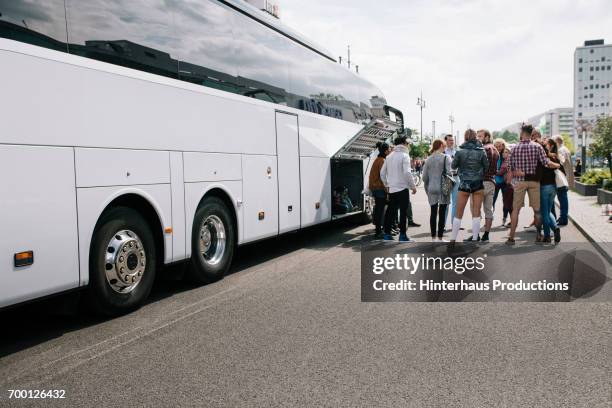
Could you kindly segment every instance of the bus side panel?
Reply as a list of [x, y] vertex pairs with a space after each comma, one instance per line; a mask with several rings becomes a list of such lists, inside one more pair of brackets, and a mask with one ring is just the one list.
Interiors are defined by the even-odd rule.
[[[77, 188], [79, 227], [79, 240], [81, 271], [81, 284], [86, 285], [89, 281], [89, 250], [95, 226], [104, 209], [115, 199], [123, 195], [134, 194], [144, 198], [154, 209], [158, 216], [162, 230], [172, 226], [171, 184], [158, 184], [152, 185], [118, 186], [83, 188]], [[164, 263], [172, 262], [172, 234], [164, 234]], [[151, 231], [155, 234], [159, 231]], [[167, 161], [165, 164], [167, 169]]]
[[243, 184], [243, 204], [244, 229], [243, 242], [255, 241], [277, 235], [279, 231], [278, 216], [278, 195], [277, 160], [276, 156], [252, 155], [242, 155]]
[[341, 149], [363, 126], [355, 123], [320, 116], [316, 117], [300, 114], [299, 123], [300, 128], [299, 133], [300, 156], [319, 157], [325, 157], [329, 159]]
[[[0, 222], [2, 229], [0, 236], [0, 307], [6, 306], [79, 286], [79, 274], [74, 162], [74, 152], [72, 148], [65, 148], [0, 145]], [[14, 254], [24, 251], [34, 251], [34, 263], [29, 266], [15, 267]]]
[[302, 213], [301, 226], [306, 227], [331, 220], [331, 210], [332, 206], [331, 197], [331, 179], [330, 158], [306, 157], [300, 157], [301, 179], [301, 207]]
[[[272, 105], [258, 103], [252, 99], [229, 94], [224, 97], [209, 94], [207, 87], [197, 87], [177, 81], [84, 58], [19, 44], [23, 50], [67, 61], [61, 62], [2, 50], [5, 40], [0, 39], [0, 65], [3, 73], [19, 73], [0, 76], [0, 88], [3, 94], [11, 97], [0, 98], [0, 112], [4, 112], [2, 141], [17, 144], [50, 145], [136, 149], [267, 154], [275, 154], [274, 109]], [[81, 64], [91, 69], [72, 64]], [[193, 87], [196, 91], [183, 88]]]

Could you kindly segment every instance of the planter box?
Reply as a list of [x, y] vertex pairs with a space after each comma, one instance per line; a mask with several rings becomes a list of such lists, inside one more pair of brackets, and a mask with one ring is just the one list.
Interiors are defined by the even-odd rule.
[[612, 204], [612, 191], [607, 191], [601, 188], [597, 190], [597, 200], [598, 204]]
[[577, 181], [575, 183], [575, 191], [579, 194], [583, 195], [584, 196], [597, 196], [597, 190], [601, 188], [603, 186], [599, 185], [589, 185], [581, 183]]

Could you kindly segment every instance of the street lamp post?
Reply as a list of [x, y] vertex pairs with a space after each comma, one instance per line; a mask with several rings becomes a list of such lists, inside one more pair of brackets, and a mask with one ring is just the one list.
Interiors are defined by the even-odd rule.
[[435, 132], [436, 126], [435, 128], [436, 122], [434, 119], [432, 122], [432, 139], [435, 139], [436, 135], [436, 130]]
[[423, 98], [421, 90], [421, 94], [418, 99], [417, 104], [420, 108], [420, 135], [421, 143], [423, 140], [423, 110], [426, 106], [426, 102]]
[[554, 112], [550, 112], [550, 118], [549, 133], [549, 137], [552, 138], [553, 134], [553, 129], [552, 131], [553, 125], [553, 116]]
[[451, 113], [449, 117], [450, 125], [450, 134], [453, 135], [453, 126], [455, 119], [452, 113]]
[[576, 121], [577, 123], [576, 130], [582, 134], [582, 143], [581, 150], [582, 164], [581, 175], [585, 174], [587, 162], [586, 158], [587, 152], [586, 153], [587, 132], [591, 132], [593, 129], [593, 123], [588, 120], [582, 119]]

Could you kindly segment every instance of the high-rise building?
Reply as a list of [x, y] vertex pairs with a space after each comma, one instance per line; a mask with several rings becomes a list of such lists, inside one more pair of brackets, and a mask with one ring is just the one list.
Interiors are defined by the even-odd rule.
[[529, 118], [527, 122], [533, 126], [541, 132], [543, 136], [547, 136], [550, 137], [557, 134], [567, 134], [573, 137], [575, 133], [574, 125], [573, 110], [572, 108], [555, 108]]
[[[594, 124], [597, 118], [611, 114], [612, 96], [612, 44], [604, 44], [604, 40], [585, 41], [584, 46], [577, 47], [574, 54], [574, 127], [582, 120]], [[574, 141], [577, 147], [582, 146], [582, 138], [579, 132], [574, 132], [575, 137]], [[590, 145], [591, 137], [589, 133], [585, 144]]]

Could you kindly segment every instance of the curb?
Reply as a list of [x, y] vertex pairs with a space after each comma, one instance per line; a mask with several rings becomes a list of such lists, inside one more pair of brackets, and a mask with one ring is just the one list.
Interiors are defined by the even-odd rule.
[[[612, 264], [612, 257], [608, 251], [604, 247], [600, 245], [600, 243], [593, 238], [591, 234], [587, 232], [587, 230], [582, 227], [572, 216], [568, 214], [568, 218], [572, 223], [587, 239], [597, 250], [607, 261], [608, 263]], [[557, 200], [555, 200], [555, 203], [558, 208], [560, 208], [559, 204]]]

